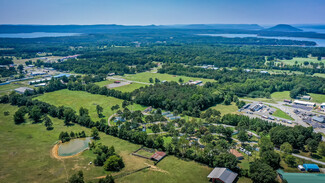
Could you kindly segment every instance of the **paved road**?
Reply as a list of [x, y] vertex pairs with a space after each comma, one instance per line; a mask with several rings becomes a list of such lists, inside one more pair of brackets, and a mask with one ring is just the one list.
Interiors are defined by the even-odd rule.
[[149, 85], [153, 85], [153, 83], [141, 82], [137, 81], [127, 80], [123, 78], [113, 77], [107, 77], [107, 79], [118, 80], [120, 80], [128, 82], [136, 83]]
[[296, 154], [292, 154], [293, 156], [303, 159], [311, 161], [315, 163], [322, 164], [320, 165], [325, 165], [325, 162], [320, 161], [307, 157]]

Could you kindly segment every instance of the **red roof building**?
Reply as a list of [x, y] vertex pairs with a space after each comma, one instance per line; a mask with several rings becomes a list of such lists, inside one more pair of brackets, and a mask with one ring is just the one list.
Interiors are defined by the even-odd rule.
[[156, 161], [160, 161], [162, 159], [166, 156], [166, 153], [164, 152], [158, 151], [156, 152], [155, 153], [155, 154], [151, 156], [150, 160], [151, 159], [152, 159]]

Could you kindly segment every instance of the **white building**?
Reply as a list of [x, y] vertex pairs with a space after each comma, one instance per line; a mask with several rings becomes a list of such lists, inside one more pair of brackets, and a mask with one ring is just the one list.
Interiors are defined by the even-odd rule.
[[316, 106], [316, 103], [309, 102], [297, 100], [296, 99], [293, 103], [298, 105], [309, 106], [307, 107], [312, 107]]

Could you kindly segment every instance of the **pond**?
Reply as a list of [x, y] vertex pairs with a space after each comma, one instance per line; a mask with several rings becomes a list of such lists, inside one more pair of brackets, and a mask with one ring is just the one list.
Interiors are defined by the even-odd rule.
[[284, 170], [278, 170], [277, 172], [281, 174], [285, 180], [286, 179], [288, 182], [289, 183], [309, 183], [307, 182], [312, 183], [324, 183], [325, 181], [325, 174], [317, 173], [287, 173], [282, 171]]
[[325, 47], [325, 39], [308, 38], [298, 37], [285, 37], [267, 36], [259, 36], [255, 34], [199, 34], [197, 35], [206, 36], [220, 37], [233, 38], [239, 38], [254, 37], [258, 38], [273, 39], [281, 39], [290, 40], [305, 41], [309, 41], [316, 42], [317, 46], [320, 47]]
[[89, 137], [85, 138], [79, 138], [71, 140], [60, 145], [58, 151], [58, 155], [61, 156], [71, 156], [83, 151], [89, 147], [88, 143], [91, 142], [91, 138]]

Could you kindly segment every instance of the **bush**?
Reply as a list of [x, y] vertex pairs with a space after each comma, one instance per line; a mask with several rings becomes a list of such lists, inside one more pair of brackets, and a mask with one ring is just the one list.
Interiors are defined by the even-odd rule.
[[122, 159], [122, 158], [117, 155], [113, 155], [109, 157], [104, 164], [104, 169], [107, 171], [118, 171], [122, 169], [123, 167], [124, 169], [124, 163]]

